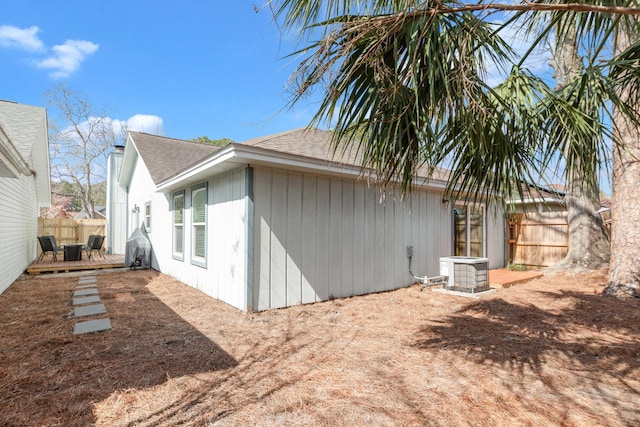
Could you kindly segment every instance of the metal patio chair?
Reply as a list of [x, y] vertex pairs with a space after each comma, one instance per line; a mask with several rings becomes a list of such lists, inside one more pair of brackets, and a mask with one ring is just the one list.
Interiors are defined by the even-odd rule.
[[62, 248], [58, 247], [55, 241], [55, 237], [46, 235], [42, 236], [37, 236], [42, 251], [39, 257], [37, 262], [40, 262], [45, 255], [49, 252], [51, 252], [53, 257], [53, 261], [57, 261], [57, 254], [64, 250]]
[[104, 242], [105, 236], [97, 235], [90, 235], [88, 241], [87, 245], [85, 246], [85, 250], [89, 259], [91, 259], [92, 251], [98, 251], [98, 252], [104, 260], [104, 256], [102, 248]]

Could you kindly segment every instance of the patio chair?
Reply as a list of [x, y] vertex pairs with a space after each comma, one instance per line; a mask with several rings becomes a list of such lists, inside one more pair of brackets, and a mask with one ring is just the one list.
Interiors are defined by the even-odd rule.
[[40, 262], [47, 252], [51, 252], [53, 257], [53, 261], [57, 261], [57, 256], [58, 252], [62, 252], [63, 250], [62, 248], [58, 247], [55, 241], [55, 237], [46, 235], [44, 236], [38, 236], [38, 240], [42, 251], [39, 257], [37, 262]]
[[102, 249], [103, 243], [106, 236], [96, 235], [90, 235], [88, 241], [87, 245], [85, 246], [85, 250], [89, 259], [91, 259], [92, 251], [98, 251], [104, 260], [104, 255]]

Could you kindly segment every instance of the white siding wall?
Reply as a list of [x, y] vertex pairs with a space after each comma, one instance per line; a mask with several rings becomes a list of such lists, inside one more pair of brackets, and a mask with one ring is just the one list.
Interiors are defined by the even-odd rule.
[[123, 156], [122, 152], [114, 152], [109, 155], [107, 166], [107, 214], [108, 222], [107, 226], [108, 230], [107, 235], [107, 253], [124, 254], [128, 235], [126, 226], [127, 224], [126, 197], [126, 191], [118, 184], [117, 179], [122, 164]]
[[247, 268], [248, 250], [247, 246], [248, 208], [246, 169], [240, 169], [207, 180], [208, 190], [207, 215], [207, 259], [206, 268], [191, 264], [191, 187], [180, 190], [185, 190], [184, 261], [174, 259], [172, 255], [172, 226], [171, 205], [173, 192], [162, 196], [161, 200], [154, 199], [152, 203], [152, 242], [157, 263], [159, 270], [207, 294], [242, 310], [247, 310]]
[[[414, 191], [411, 202], [404, 203], [388, 198], [381, 203], [379, 193], [362, 182], [334, 177], [318, 176], [265, 168], [256, 168], [254, 175], [253, 309], [262, 310], [393, 289], [411, 284], [415, 281], [408, 272], [407, 246], [414, 246], [412, 270], [416, 275], [439, 275], [439, 257], [452, 254], [452, 219], [450, 207], [442, 203], [442, 193], [435, 191]], [[504, 255], [503, 225], [499, 218], [492, 218], [487, 215], [487, 248], [492, 268], [503, 265]]]
[[21, 176], [14, 178], [0, 178], [0, 259], [2, 263], [0, 270], [0, 294], [13, 283], [37, 257], [37, 220], [39, 213], [36, 189], [36, 180], [34, 176]]

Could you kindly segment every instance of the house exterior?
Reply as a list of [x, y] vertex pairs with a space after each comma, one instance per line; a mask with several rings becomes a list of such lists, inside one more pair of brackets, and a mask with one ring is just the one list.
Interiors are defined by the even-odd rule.
[[0, 257], [3, 266], [0, 270], [0, 293], [9, 287], [37, 257], [37, 241], [38, 219], [40, 208], [51, 206], [51, 189], [49, 151], [47, 131], [47, 116], [45, 108], [30, 106], [7, 101], [0, 101]]
[[227, 145], [221, 148], [130, 131], [118, 181], [127, 194], [128, 232], [139, 226], [147, 230], [152, 246], [152, 267], [242, 310], [263, 310], [394, 289], [416, 282], [409, 272], [407, 246], [413, 246], [412, 271], [417, 274], [430, 276], [439, 275], [439, 257], [451, 255], [488, 256], [491, 268], [503, 266], [505, 255], [504, 220], [490, 206], [454, 207], [443, 201], [444, 181], [437, 176], [433, 180], [418, 182], [408, 202], [388, 194], [385, 198], [363, 178], [356, 158], [348, 153], [339, 159], [329, 157], [328, 142], [330, 135], [327, 131], [301, 129]]

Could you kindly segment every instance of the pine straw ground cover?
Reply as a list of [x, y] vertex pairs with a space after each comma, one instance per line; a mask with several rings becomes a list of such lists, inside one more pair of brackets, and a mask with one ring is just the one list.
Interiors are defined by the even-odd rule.
[[555, 274], [496, 292], [490, 297], [474, 300], [420, 290], [419, 285], [384, 293], [251, 314], [241, 312], [155, 271], [125, 271], [98, 275], [98, 289], [114, 328], [110, 331], [74, 337], [71, 294], [78, 281], [77, 276], [22, 277], [0, 296], [0, 425], [76, 425], [123, 426], [189, 425], [416, 425], [453, 426], [640, 425], [640, 302], [610, 299], [599, 295], [605, 283], [605, 272], [580, 275]]

